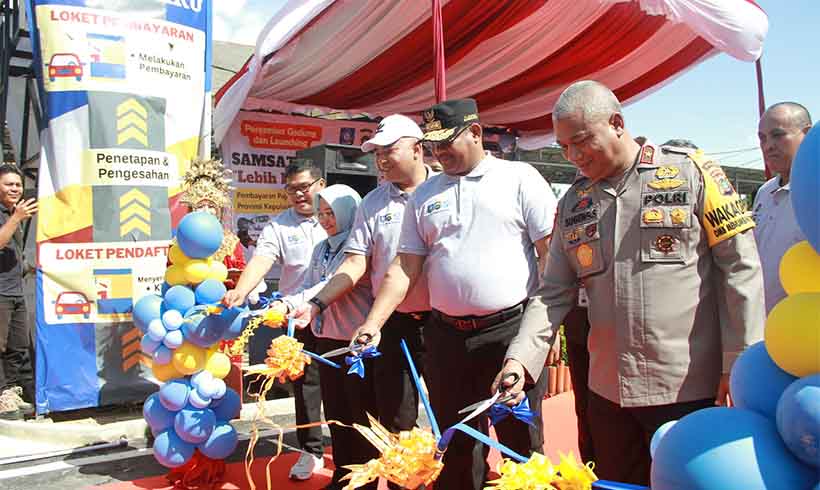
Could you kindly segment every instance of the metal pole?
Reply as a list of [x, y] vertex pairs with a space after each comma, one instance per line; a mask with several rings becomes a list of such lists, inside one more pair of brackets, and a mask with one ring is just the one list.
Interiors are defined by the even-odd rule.
[[[766, 109], [763, 84], [763, 77], [761, 60], [762, 56], [757, 59], [755, 64], [756, 70], [757, 85], [758, 93], [759, 117], [762, 117]], [[767, 180], [772, 177], [771, 171], [766, 164], [764, 158], [764, 172]]]

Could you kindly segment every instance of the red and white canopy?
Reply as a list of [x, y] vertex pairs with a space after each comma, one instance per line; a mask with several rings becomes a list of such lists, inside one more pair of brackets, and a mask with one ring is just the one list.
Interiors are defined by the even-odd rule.
[[[518, 145], [531, 148], [544, 146], [552, 129], [551, 110], [558, 96], [567, 85], [579, 79], [595, 79], [611, 87], [622, 102], [633, 101], [674, 78], [688, 68], [721, 51], [743, 61], [753, 61], [760, 56], [768, 24], [767, 15], [751, 0], [441, 0], [442, 8], [448, 98], [473, 97], [477, 99], [482, 123], [518, 129], [522, 137]], [[432, 10], [430, 0], [291, 0], [273, 17], [260, 34], [255, 51], [242, 70], [217, 93], [214, 126], [216, 140], [220, 143], [240, 109], [265, 109], [286, 112], [344, 111], [382, 116], [397, 113], [416, 115], [435, 102]]]

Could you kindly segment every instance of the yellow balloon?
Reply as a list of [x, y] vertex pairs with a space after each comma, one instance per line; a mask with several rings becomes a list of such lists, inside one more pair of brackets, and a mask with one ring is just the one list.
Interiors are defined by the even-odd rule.
[[820, 372], [820, 293], [800, 293], [793, 295], [789, 295], [778, 303], [770, 312], [767, 319], [764, 335], [766, 350], [774, 362], [783, 370], [797, 377], [803, 377]]
[[224, 282], [228, 276], [228, 270], [224, 263], [219, 261], [214, 261], [211, 263], [210, 270], [208, 276], [209, 279], [213, 279], [220, 282]]
[[183, 285], [187, 284], [186, 276], [182, 266], [176, 265], [172, 265], [166, 270], [165, 277], [165, 281], [171, 286], [179, 285]]
[[801, 241], [792, 246], [782, 257], [779, 268], [779, 276], [784, 289], [788, 295], [811, 292], [820, 292], [820, 257], [808, 241]]
[[214, 377], [221, 379], [226, 377], [230, 371], [231, 367], [230, 359], [224, 353], [218, 352], [210, 356], [206, 364], [205, 370], [209, 371]]
[[181, 346], [174, 350], [172, 357], [172, 363], [179, 372], [184, 375], [191, 375], [204, 369], [206, 362], [206, 350], [200, 347], [194, 345], [184, 341]]
[[187, 282], [194, 284], [198, 284], [208, 278], [209, 270], [210, 270], [208, 264], [205, 260], [194, 259], [186, 263], [183, 267], [184, 272]]
[[174, 243], [169, 250], [168, 254], [168, 258], [172, 264], [179, 265], [183, 265], [191, 260], [191, 259], [184, 254], [179, 246]]
[[182, 375], [176, 368], [172, 362], [165, 364], [159, 364], [155, 362], [152, 362], [152, 371], [155, 378], [161, 382], [165, 382], [171, 379], [182, 377]]

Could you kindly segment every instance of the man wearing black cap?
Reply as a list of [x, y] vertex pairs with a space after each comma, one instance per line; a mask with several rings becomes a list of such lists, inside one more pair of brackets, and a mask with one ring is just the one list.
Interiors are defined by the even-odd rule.
[[[547, 183], [533, 167], [525, 163], [502, 161], [484, 152], [476, 102], [471, 99], [444, 101], [424, 112], [424, 138], [445, 172], [431, 178], [417, 188], [405, 208], [398, 255], [389, 268], [369, 315], [356, 334], [370, 333], [378, 343], [379, 330], [421, 275], [425, 273], [428, 283], [432, 312], [425, 332], [427, 353], [425, 377], [434, 411], [442, 430], [457, 423], [463, 416], [458, 414], [460, 408], [487, 397], [499, 363], [503, 363], [507, 346], [517, 332], [526, 301], [538, 287], [538, 257], [545, 257], [557, 202]], [[460, 433], [453, 438], [444, 457], [444, 468], [435, 484], [439, 489], [483, 489], [488, 470], [486, 446]], [[540, 408], [547, 381], [547, 375], [542, 375], [528, 393], [530, 407], [535, 413], [532, 426], [509, 417], [494, 426], [501, 441], [517, 452], [527, 455], [543, 448]], [[479, 416], [468, 423], [486, 434], [488, 430], [488, 417]]]

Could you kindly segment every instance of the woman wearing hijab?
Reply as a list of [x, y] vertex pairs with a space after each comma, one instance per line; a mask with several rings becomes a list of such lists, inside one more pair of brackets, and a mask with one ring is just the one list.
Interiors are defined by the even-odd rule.
[[[308, 272], [301, 292], [282, 299], [290, 311], [311, 300], [320, 291], [345, 258], [343, 249], [361, 199], [357, 192], [348, 186], [337, 184], [325, 188], [317, 194], [315, 207], [318, 220], [329, 236], [315, 247]], [[320, 364], [320, 380], [325, 419], [338, 421], [348, 425], [355, 423], [368, 425], [367, 412], [377, 417], [373, 381], [371, 359], [364, 361], [366, 375], [362, 378], [354, 374], [348, 376], [346, 365], [339, 369]], [[370, 282], [366, 275], [344, 296], [330, 305], [316, 304], [322, 312], [309, 326], [317, 338], [317, 352], [321, 353], [348, 346], [356, 326], [363, 322], [373, 302]], [[335, 469], [332, 480], [325, 490], [341, 490], [345, 485], [340, 479], [350, 471], [342, 466], [354, 464], [362, 464], [378, 456], [378, 451], [354, 429], [333, 424], [330, 428]], [[359, 488], [375, 490], [377, 481]]]

